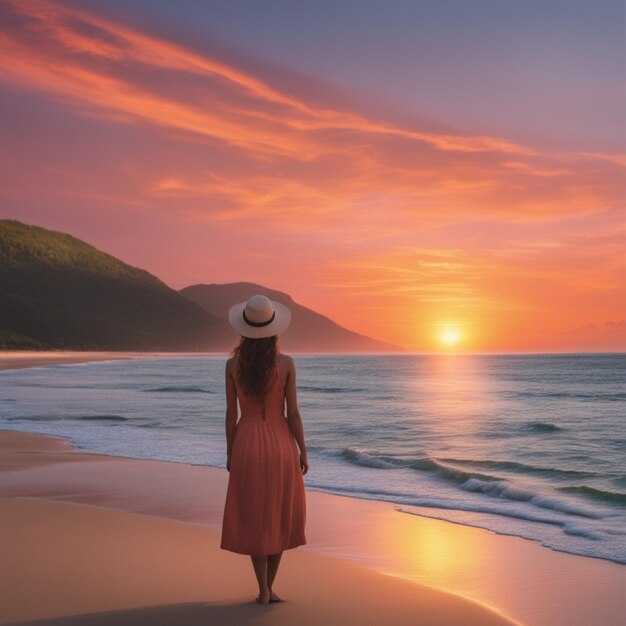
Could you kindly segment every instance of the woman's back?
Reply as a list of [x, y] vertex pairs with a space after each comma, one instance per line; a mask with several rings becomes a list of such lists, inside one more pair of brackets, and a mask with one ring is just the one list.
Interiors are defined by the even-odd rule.
[[241, 420], [266, 420], [286, 419], [285, 410], [285, 394], [288, 372], [287, 357], [279, 353], [276, 357], [275, 366], [271, 374], [269, 390], [263, 400], [247, 393], [237, 375], [237, 363], [235, 358], [233, 364], [233, 378], [235, 383], [241, 414]]

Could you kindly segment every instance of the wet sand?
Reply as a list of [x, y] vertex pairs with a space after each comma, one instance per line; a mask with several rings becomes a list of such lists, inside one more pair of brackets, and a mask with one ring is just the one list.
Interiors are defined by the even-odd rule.
[[[170, 518], [176, 512], [181, 518], [191, 514], [181, 508], [179, 493], [167, 491], [177, 480], [161, 482], [168, 472], [174, 474], [192, 466], [117, 458], [85, 453], [70, 447], [63, 439], [0, 430], [0, 533], [5, 542], [0, 568], [0, 623], [71, 624], [131, 624], [135, 625], [190, 624], [399, 624], [499, 626], [514, 623], [490, 608], [456, 595], [381, 573], [352, 562], [299, 549], [286, 552], [274, 587], [287, 601], [264, 606], [255, 603], [255, 582], [249, 558], [219, 549], [219, 532], [211, 526]], [[140, 490], [158, 477], [162, 504], [134, 499], [134, 508], [143, 509], [140, 513], [119, 510], [128, 497], [128, 485]], [[82, 488], [74, 490], [71, 479], [65, 482], [64, 495], [59, 494], [59, 482], [49, 472], [56, 469], [83, 482]], [[196, 483], [198, 497], [216, 495], [224, 486]], [[164, 474], [157, 477], [152, 470], [158, 466]], [[85, 474], [92, 486], [85, 489]], [[217, 475], [218, 469], [204, 475]]]
[[0, 562], [0, 623], [32, 621], [42, 624], [246, 624], [480, 624], [579, 625], [595, 623], [611, 626], [624, 623], [624, 565], [560, 553], [523, 539], [433, 519], [398, 513], [392, 504], [307, 491], [307, 546], [285, 552], [274, 589], [288, 601], [267, 607], [255, 604], [255, 581], [249, 558], [219, 549], [219, 531], [228, 474], [225, 469], [108, 456], [74, 448], [63, 438], [0, 430], [0, 536], [6, 539], [5, 557]]

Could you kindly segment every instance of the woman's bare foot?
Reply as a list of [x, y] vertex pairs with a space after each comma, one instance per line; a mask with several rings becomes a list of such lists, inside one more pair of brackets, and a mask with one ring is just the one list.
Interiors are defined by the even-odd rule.
[[276, 593], [271, 590], [270, 591], [270, 602], [275, 603], [279, 602], [283, 602], [285, 601], [276, 594]]
[[256, 602], [262, 604], [269, 604], [270, 600], [270, 593], [268, 589], [267, 591], [261, 592], [256, 598]]

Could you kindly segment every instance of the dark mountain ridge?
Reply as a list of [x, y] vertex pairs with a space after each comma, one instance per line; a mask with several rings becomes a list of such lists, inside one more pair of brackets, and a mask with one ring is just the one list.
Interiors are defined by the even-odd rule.
[[173, 350], [190, 351], [220, 349], [224, 344], [224, 323], [185, 298], [146, 271], [131, 266], [70, 235], [11, 220], [0, 220], [0, 347], [4, 349], [145, 350]]
[[[180, 289], [181, 293], [213, 315], [226, 321], [228, 310], [235, 303], [245, 301], [253, 295], [260, 294], [284, 304], [291, 310], [292, 318], [290, 326], [280, 337], [281, 345], [287, 350], [302, 352], [403, 352], [402, 348], [376, 340], [344, 328], [329, 318], [295, 302], [288, 294], [268, 288], [258, 284], [246, 282], [220, 284], [199, 284]], [[231, 331], [234, 340], [235, 333]]]
[[228, 307], [259, 292], [287, 305], [292, 310], [292, 325], [281, 337], [281, 345], [288, 350], [307, 352], [396, 352], [402, 349], [347, 330], [326, 317], [293, 301], [289, 295], [252, 283], [195, 285], [176, 291], [145, 270], [133, 267], [71, 235], [12, 220], [0, 220], [0, 349], [47, 350], [72, 350], [229, 352], [240, 338], [227, 323]]

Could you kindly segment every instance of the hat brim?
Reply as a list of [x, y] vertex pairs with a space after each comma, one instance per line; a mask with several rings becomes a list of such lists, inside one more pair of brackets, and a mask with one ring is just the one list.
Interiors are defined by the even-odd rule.
[[286, 330], [290, 324], [291, 320], [291, 313], [288, 307], [279, 302], [271, 300], [275, 315], [273, 320], [269, 325], [260, 327], [251, 326], [243, 318], [243, 312], [247, 302], [241, 302], [234, 305], [229, 309], [228, 315], [228, 319], [231, 326], [238, 334], [248, 338], [265, 338], [280, 334]]

